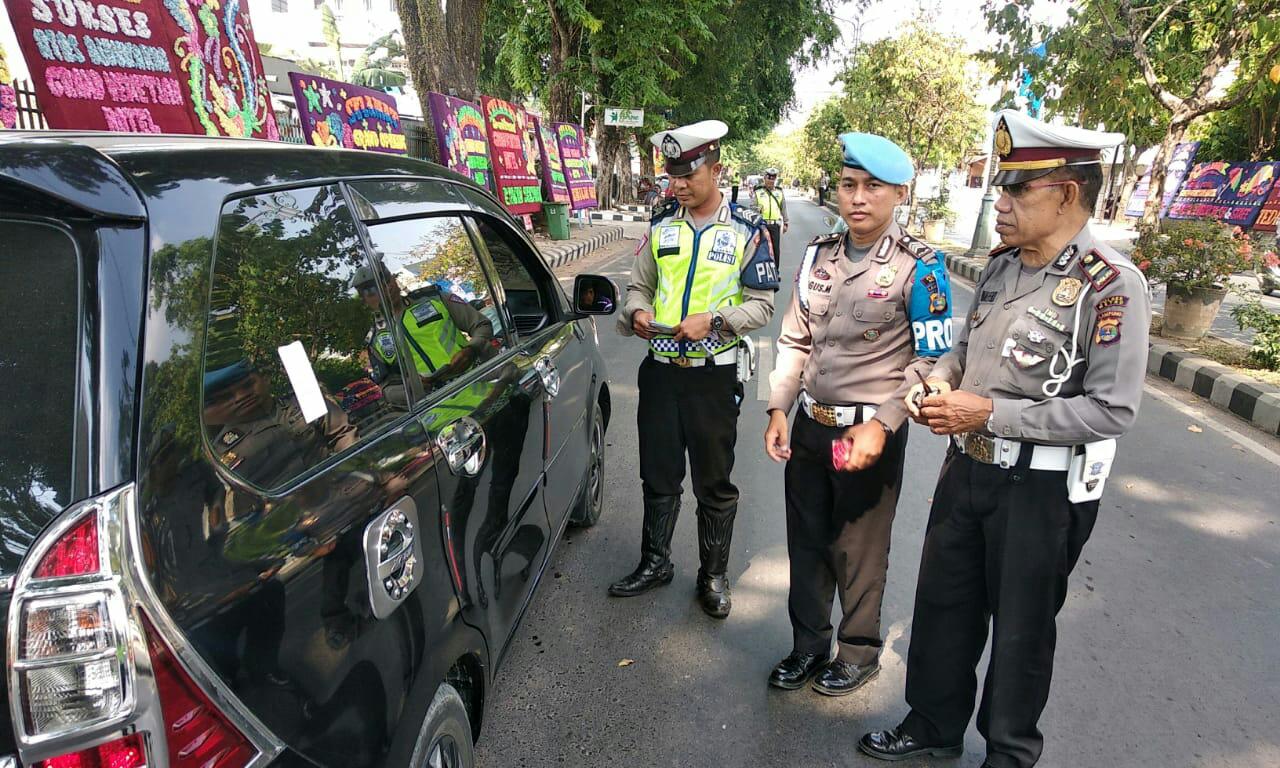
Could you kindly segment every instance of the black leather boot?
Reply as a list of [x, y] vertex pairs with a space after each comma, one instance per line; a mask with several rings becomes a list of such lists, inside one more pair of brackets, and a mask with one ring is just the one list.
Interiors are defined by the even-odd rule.
[[697, 513], [701, 567], [697, 578], [697, 597], [703, 611], [714, 618], [725, 619], [731, 611], [731, 592], [727, 576], [727, 565], [734, 521], [736, 514], [736, 505], [722, 511], [713, 510], [699, 505]]
[[680, 496], [645, 497], [642, 536], [642, 557], [640, 563], [634, 571], [609, 587], [609, 595], [623, 597], [635, 596], [671, 582], [674, 575], [674, 568], [669, 559], [671, 542], [681, 503]]

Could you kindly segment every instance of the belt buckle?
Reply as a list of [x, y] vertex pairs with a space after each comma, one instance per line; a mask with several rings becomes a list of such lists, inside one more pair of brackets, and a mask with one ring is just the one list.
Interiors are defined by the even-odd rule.
[[837, 426], [837, 421], [834, 407], [814, 402], [812, 407], [813, 419], [823, 425], [831, 427]]
[[995, 462], [995, 440], [979, 433], [967, 433], [964, 439], [964, 445], [965, 453], [975, 460], [982, 463], [991, 464]]
[[678, 356], [680, 357], [673, 358], [672, 361], [675, 365], [682, 368], [686, 368], [690, 367], [691, 363], [690, 359], [684, 356]]

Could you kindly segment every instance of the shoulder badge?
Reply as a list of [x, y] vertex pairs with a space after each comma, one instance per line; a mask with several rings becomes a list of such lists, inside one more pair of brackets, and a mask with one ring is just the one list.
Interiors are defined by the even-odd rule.
[[1118, 270], [1095, 249], [1091, 249], [1080, 259], [1079, 264], [1087, 279], [1095, 290], [1100, 291], [1116, 279], [1119, 275]]
[[756, 211], [738, 206], [731, 206], [731, 217], [746, 224], [752, 228], [759, 228], [764, 226], [764, 220]]
[[655, 222], [668, 217], [674, 213], [680, 206], [679, 202], [675, 197], [663, 199], [653, 211], [650, 221]]
[[905, 233], [900, 239], [898, 243], [915, 258], [927, 264], [933, 264], [936, 260], [934, 249], [926, 243]]
[[837, 233], [829, 233], [821, 234], [815, 237], [810, 241], [809, 245], [812, 246], [816, 245], [821, 246], [837, 243], [840, 239], [843, 233], [835, 232]]

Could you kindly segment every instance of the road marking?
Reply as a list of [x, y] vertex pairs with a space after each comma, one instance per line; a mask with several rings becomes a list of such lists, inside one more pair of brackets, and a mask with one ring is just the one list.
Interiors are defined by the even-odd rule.
[[758, 340], [757, 350], [759, 359], [757, 370], [757, 400], [768, 402], [771, 393], [770, 376], [773, 369], [773, 340], [767, 337], [762, 340]]

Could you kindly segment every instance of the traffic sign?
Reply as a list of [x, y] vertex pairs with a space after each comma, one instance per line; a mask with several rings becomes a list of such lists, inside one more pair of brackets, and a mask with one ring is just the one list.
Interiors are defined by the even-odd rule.
[[605, 114], [605, 126], [640, 127], [644, 124], [644, 109], [631, 109], [616, 107], [606, 107]]

